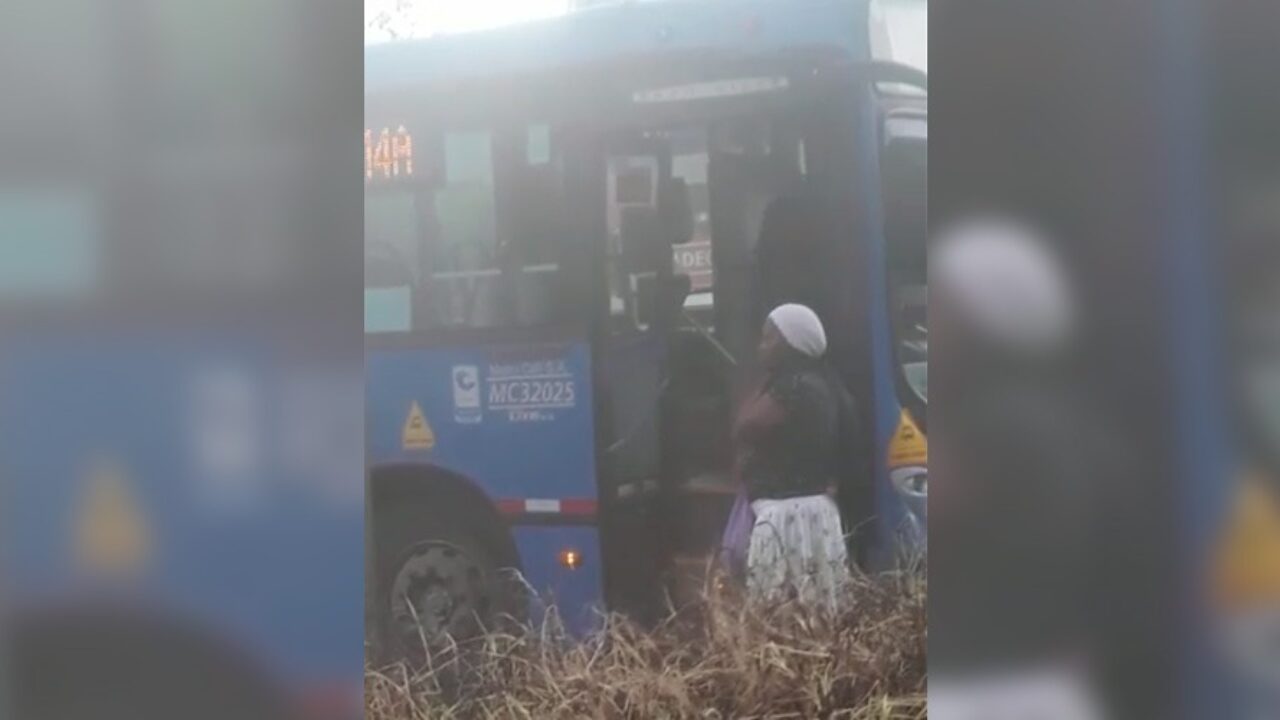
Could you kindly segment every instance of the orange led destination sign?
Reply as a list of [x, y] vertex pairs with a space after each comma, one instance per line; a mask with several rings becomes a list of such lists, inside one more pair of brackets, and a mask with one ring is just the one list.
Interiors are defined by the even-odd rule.
[[365, 183], [404, 177], [408, 178], [414, 175], [413, 135], [401, 124], [394, 131], [387, 126], [376, 132], [370, 129], [364, 130], [365, 170]]

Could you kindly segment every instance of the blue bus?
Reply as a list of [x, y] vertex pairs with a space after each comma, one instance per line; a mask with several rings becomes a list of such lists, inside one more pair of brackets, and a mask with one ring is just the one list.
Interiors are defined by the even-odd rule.
[[[366, 51], [365, 210], [366, 450], [366, 613], [371, 639], [394, 655], [437, 635], [466, 636], [503, 613], [539, 615], [542, 601], [552, 600], [569, 629], [583, 631], [603, 607], [648, 616], [713, 556], [733, 495], [729, 433], [735, 397], [747, 381], [769, 287], [815, 306], [827, 324], [834, 362], [856, 396], [873, 450], [849, 477], [875, 477], [873, 499], [850, 491], [846, 519], [865, 533], [855, 549], [866, 564], [881, 565], [924, 540], [927, 325], [924, 249], [927, 122], [924, 72], [891, 61], [883, 51], [887, 34], [865, 2], [809, 0], [801, 2], [659, 2], [594, 8], [543, 21], [478, 33], [370, 46]], [[762, 241], [767, 225], [791, 218], [806, 236]]]

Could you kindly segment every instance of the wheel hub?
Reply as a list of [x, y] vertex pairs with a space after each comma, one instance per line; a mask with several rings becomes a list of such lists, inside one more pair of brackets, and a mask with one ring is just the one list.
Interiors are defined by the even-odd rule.
[[395, 634], [411, 647], [449, 635], [455, 637], [463, 635], [477, 617], [483, 618], [490, 606], [480, 565], [467, 552], [455, 545], [441, 541], [428, 541], [414, 547], [401, 564], [392, 583], [390, 601], [390, 615]]

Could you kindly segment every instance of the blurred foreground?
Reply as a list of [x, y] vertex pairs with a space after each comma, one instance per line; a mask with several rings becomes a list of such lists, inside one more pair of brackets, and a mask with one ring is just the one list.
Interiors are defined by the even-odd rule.
[[1277, 3], [1174, 0], [1130, 3], [930, 3], [930, 285], [930, 701], [933, 718], [1280, 718], [1280, 516], [1280, 422], [1276, 377], [1280, 374], [1280, 221], [1275, 212], [1280, 176], [1280, 85], [1274, 82]]
[[0, 30], [0, 92], [6, 97], [0, 127], [0, 607], [0, 718], [349, 718], [358, 712], [362, 647], [363, 485], [361, 290], [361, 17], [358, 5], [321, 2], [7, 2]]

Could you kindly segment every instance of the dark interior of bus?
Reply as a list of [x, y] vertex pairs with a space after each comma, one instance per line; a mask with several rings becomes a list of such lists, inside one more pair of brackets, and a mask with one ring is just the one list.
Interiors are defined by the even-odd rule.
[[[923, 101], [908, 101], [860, 115], [853, 77], [822, 57], [769, 62], [666, 64], [624, 74], [604, 73], [452, 90], [461, 99], [446, 109], [400, 97], [389, 123], [416, 117], [414, 178], [370, 190], [366, 203], [366, 286], [412, 288], [411, 330], [424, 344], [456, 342], [470, 335], [485, 342], [588, 334], [594, 346], [602, 511], [615, 513], [605, 552], [634, 554], [616, 568], [675, 562], [697, 576], [714, 551], [734, 493], [729, 431], [734, 408], [751, 375], [755, 346], [765, 312], [780, 301], [804, 302], [818, 311], [828, 329], [831, 357], [857, 397], [870, 396], [867, 290], [852, 269], [865, 267], [862, 217], [852, 198], [860, 197], [854, 130], [860, 123], [877, 122], [873, 137], [885, 138], [880, 177], [889, 253], [889, 289], [901, 368], [900, 393], [923, 421], [924, 388], [919, 364], [924, 358], [924, 154], [920, 133], [888, 131], [889, 124], [923, 120]], [[630, 587], [618, 577], [607, 579], [607, 595], [639, 603], [656, 589]], [[866, 516], [868, 501], [855, 497], [853, 514]], [[852, 474], [870, 474], [870, 459]], [[643, 543], [625, 536], [644, 531]]]

